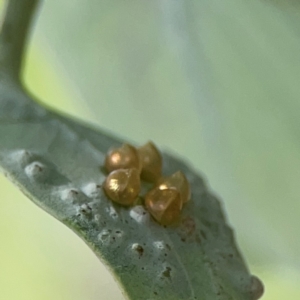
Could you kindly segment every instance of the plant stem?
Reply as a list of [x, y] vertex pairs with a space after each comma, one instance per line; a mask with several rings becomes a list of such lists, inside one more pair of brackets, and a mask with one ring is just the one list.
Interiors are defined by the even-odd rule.
[[40, 0], [8, 0], [6, 4], [5, 14], [3, 22], [1, 27], [0, 40], [0, 70], [13, 79], [18, 81], [20, 76], [20, 72], [22, 67], [22, 60], [23, 54], [25, 47], [30, 25], [32, 18], [32, 16], [39, 1]]

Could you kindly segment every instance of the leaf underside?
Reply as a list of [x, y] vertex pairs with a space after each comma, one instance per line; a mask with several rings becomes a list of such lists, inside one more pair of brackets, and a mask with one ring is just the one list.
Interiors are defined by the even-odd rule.
[[[176, 226], [164, 227], [156, 223], [142, 206], [127, 208], [113, 204], [103, 192], [101, 186], [106, 175], [102, 168], [105, 155], [110, 147], [120, 145], [122, 141], [103, 132], [96, 130], [69, 118], [55, 113], [33, 102], [26, 92], [3, 75], [0, 79], [0, 165], [5, 175], [11, 179], [32, 201], [66, 225], [82, 238], [102, 261], [108, 266], [123, 289], [128, 299], [204, 299], [242, 299], [258, 299], [261, 293], [262, 286], [257, 278], [250, 275], [235, 245], [232, 231], [226, 223], [219, 201], [207, 188], [202, 178], [183, 162], [167, 154], [163, 154], [163, 174], [171, 174], [179, 169], [185, 173], [192, 186], [192, 199], [184, 207], [180, 222]], [[143, 183], [143, 191], [150, 186]]]

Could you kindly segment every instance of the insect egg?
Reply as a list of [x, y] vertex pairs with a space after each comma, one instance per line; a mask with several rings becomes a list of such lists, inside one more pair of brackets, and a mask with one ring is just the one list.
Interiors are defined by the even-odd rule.
[[162, 170], [162, 158], [160, 152], [152, 142], [149, 142], [139, 148], [138, 149], [138, 153], [140, 158], [141, 168], [142, 166], [141, 175], [142, 179], [146, 180], [147, 181], [154, 182], [158, 180], [160, 178]]
[[140, 186], [141, 188], [140, 182], [139, 171], [136, 169], [117, 169], [119, 170], [112, 171], [107, 177], [104, 183], [103, 187], [108, 197], [112, 200], [122, 205], [128, 206], [133, 205], [140, 191]]
[[109, 173], [110, 172], [119, 169], [127, 169], [134, 168], [138, 170], [140, 170], [140, 165], [139, 156], [137, 151], [132, 145], [128, 144], [123, 144], [121, 147], [110, 150], [107, 155], [105, 159], [105, 167]]
[[145, 197], [145, 203], [146, 207], [154, 219], [159, 223], [163, 225], [169, 225], [175, 222], [178, 218], [180, 214], [182, 203], [179, 192], [173, 188], [164, 189], [162, 190], [156, 187], [147, 193]]
[[176, 189], [179, 191], [182, 202], [182, 204], [186, 203], [190, 199], [191, 195], [191, 192], [190, 185], [185, 175], [180, 171], [178, 171], [170, 176], [163, 178], [160, 179], [157, 184], [158, 188], [162, 190], [167, 189], [171, 187]]

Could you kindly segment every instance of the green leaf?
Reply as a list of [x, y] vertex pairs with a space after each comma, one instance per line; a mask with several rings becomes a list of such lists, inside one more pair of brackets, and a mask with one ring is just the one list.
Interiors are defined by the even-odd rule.
[[115, 205], [106, 197], [100, 186], [106, 176], [101, 170], [105, 154], [109, 148], [120, 144], [120, 140], [80, 124], [75, 121], [49, 111], [33, 103], [20, 87], [2, 77], [0, 87], [0, 164], [5, 174], [31, 199], [39, 206], [68, 226], [81, 237], [113, 272], [130, 299], [256, 299], [261, 287], [255, 278], [250, 276], [244, 263], [235, 245], [231, 229], [227, 226], [218, 200], [209, 192], [202, 179], [193, 171], [179, 160], [164, 153], [164, 173], [169, 174], [177, 170], [184, 171], [192, 185], [192, 200], [184, 208], [180, 226], [166, 228], [156, 223], [141, 205], [129, 209]]

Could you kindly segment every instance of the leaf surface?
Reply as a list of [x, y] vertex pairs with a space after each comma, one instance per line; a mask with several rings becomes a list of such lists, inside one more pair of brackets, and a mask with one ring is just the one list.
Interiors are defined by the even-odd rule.
[[[219, 201], [208, 189], [201, 177], [183, 162], [164, 153], [164, 174], [170, 174], [181, 169], [188, 178], [192, 187], [192, 200], [184, 207], [180, 223], [176, 226], [164, 227], [156, 223], [142, 206], [126, 208], [113, 204], [104, 194], [101, 186], [106, 175], [102, 170], [105, 154], [110, 147], [119, 145], [122, 141], [107, 134], [50, 111], [36, 104], [19, 86], [8, 80], [5, 76], [1, 76], [0, 85], [0, 164], [4, 173], [35, 203], [68, 226], [84, 240], [101, 260], [108, 266], [120, 283], [129, 299], [250, 299], [258, 299], [262, 289], [260, 282], [254, 277], [250, 275], [235, 245], [232, 231], [226, 224]], [[150, 187], [144, 184], [143, 191]]]

